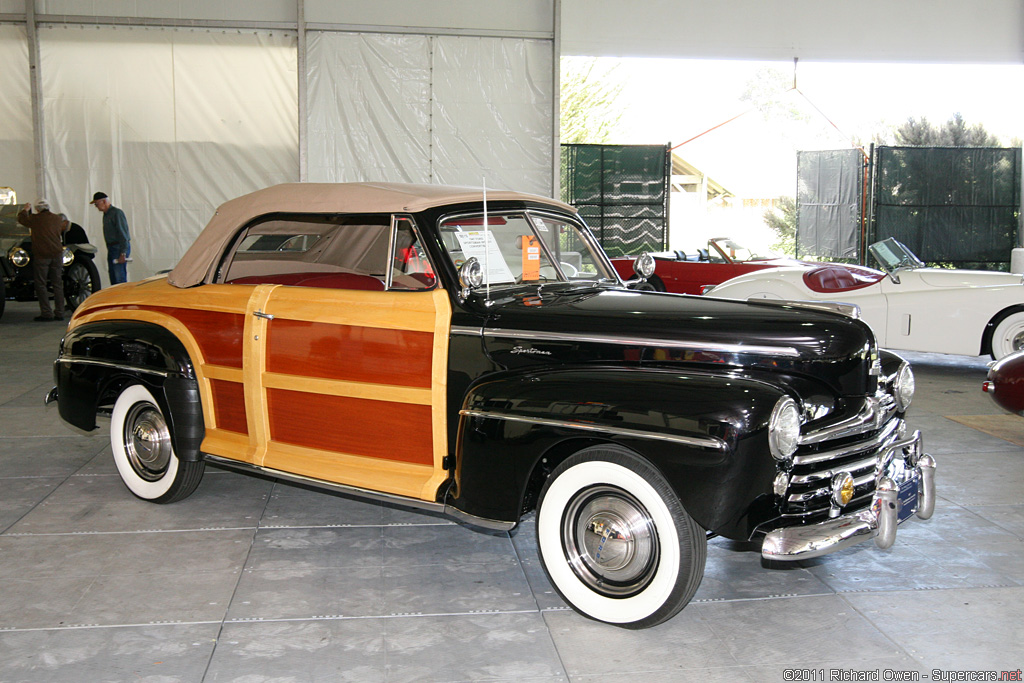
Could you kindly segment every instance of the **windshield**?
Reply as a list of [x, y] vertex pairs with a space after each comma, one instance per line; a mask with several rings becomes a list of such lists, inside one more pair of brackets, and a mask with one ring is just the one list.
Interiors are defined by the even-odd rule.
[[441, 238], [453, 264], [457, 270], [468, 260], [475, 257], [484, 269], [484, 282], [490, 286], [531, 282], [581, 281], [617, 281], [616, 277], [605, 265], [605, 261], [579, 226], [571, 222], [551, 216], [529, 212], [488, 214], [485, 227], [483, 214], [471, 214], [443, 220], [440, 227]]
[[779, 256], [769, 251], [756, 252], [730, 238], [711, 238], [709, 242], [709, 260], [714, 261], [742, 262], [761, 259], [775, 259]]
[[919, 260], [906, 246], [893, 238], [888, 238], [870, 245], [869, 250], [876, 260], [884, 270], [891, 273], [901, 269], [920, 267], [924, 267], [924, 263]]

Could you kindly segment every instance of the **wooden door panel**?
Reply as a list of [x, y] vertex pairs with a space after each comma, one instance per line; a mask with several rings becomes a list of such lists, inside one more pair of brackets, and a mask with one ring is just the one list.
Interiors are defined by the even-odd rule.
[[447, 452], [445, 387], [450, 307], [445, 291], [407, 292], [381, 292], [272, 286], [259, 317], [246, 341], [253, 349], [245, 353], [247, 378], [258, 376], [259, 390], [246, 393], [247, 412], [259, 422], [250, 431], [257, 465], [349, 485], [432, 500], [446, 475], [440, 463]]

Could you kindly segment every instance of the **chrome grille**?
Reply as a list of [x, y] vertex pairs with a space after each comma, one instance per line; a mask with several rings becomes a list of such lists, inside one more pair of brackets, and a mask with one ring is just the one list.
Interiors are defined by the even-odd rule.
[[[886, 447], [899, 439], [902, 420], [892, 416], [876, 429], [872, 429], [865, 434], [848, 437], [849, 430], [843, 430], [844, 438], [822, 441], [814, 440], [813, 445], [802, 445], [793, 459], [788, 486], [784, 500], [784, 517], [808, 520], [828, 516], [831, 508], [831, 482], [834, 475], [841, 472], [849, 472], [854, 478], [855, 490], [854, 497], [842, 510], [851, 511], [870, 503], [875, 487], [876, 477], [889, 463], [880, 461], [880, 455], [887, 452]], [[869, 429], [873, 424], [865, 422]], [[879, 414], [885, 416], [887, 411]]]

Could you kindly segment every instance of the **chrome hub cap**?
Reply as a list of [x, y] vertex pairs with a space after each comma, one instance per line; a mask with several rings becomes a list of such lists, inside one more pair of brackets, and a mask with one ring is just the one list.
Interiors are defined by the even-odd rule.
[[571, 501], [563, 518], [562, 539], [567, 559], [577, 575], [595, 591], [613, 597], [628, 597], [642, 590], [652, 580], [658, 561], [657, 533], [649, 514], [640, 502], [621, 489], [608, 486], [599, 486], [580, 491]]
[[136, 404], [130, 411], [125, 421], [124, 441], [126, 454], [129, 462], [138, 476], [147, 481], [156, 481], [164, 475], [171, 460], [172, 448], [169, 430], [162, 414], [151, 404]]

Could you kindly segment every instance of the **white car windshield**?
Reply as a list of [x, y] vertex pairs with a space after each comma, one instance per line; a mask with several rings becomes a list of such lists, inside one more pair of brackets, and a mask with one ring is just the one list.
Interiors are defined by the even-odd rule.
[[594, 244], [577, 224], [547, 215], [530, 212], [488, 214], [485, 220], [483, 214], [472, 214], [446, 219], [440, 224], [440, 233], [449, 257], [457, 270], [471, 258], [476, 258], [483, 268], [484, 283], [492, 286], [534, 282], [581, 281], [617, 281]]
[[888, 238], [870, 245], [869, 250], [876, 260], [885, 271], [891, 273], [901, 269], [923, 267], [925, 264], [905, 246], [894, 238]]

